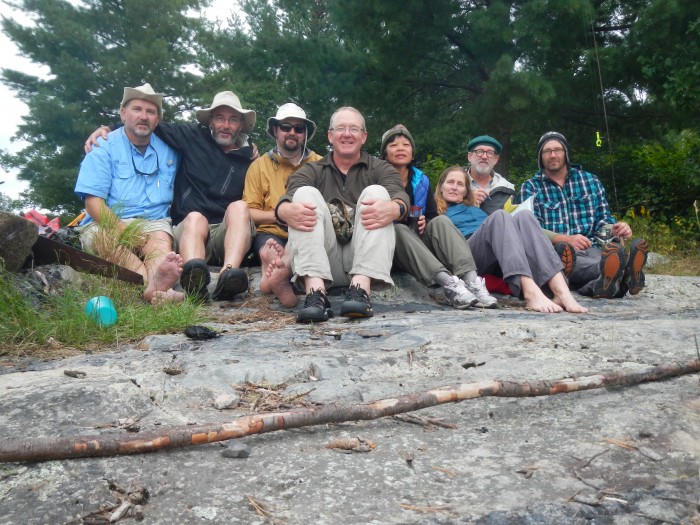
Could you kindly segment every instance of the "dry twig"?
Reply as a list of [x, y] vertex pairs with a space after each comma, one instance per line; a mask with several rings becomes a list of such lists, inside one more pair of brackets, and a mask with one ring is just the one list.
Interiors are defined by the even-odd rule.
[[6, 438], [0, 441], [0, 462], [33, 461], [141, 453], [221, 441], [256, 434], [322, 424], [376, 419], [443, 404], [490, 396], [503, 397], [531, 397], [587, 390], [598, 388], [638, 384], [700, 371], [700, 359], [679, 363], [672, 363], [634, 372], [614, 372], [584, 377], [550, 381], [544, 380], [517, 382], [492, 380], [435, 389], [424, 392], [402, 395], [365, 404], [315, 406], [280, 412], [245, 416], [228, 423], [214, 423], [206, 425], [165, 428], [136, 435], [80, 435], [64, 437], [34, 438]]

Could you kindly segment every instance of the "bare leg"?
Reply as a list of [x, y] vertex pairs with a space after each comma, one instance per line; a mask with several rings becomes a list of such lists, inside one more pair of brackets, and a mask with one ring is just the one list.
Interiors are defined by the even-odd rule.
[[226, 230], [224, 240], [224, 256], [223, 267], [239, 268], [251, 245], [251, 238], [250, 215], [247, 205], [244, 201], [240, 200], [228, 205], [224, 219]]
[[571, 293], [565, 280], [561, 272], [559, 272], [549, 280], [548, 284], [554, 296], [553, 302], [565, 309], [566, 311], [574, 313], [584, 313], [589, 312], [587, 308], [581, 306], [575, 299]]
[[190, 212], [183, 221], [183, 229], [181, 237], [179, 241], [179, 252], [185, 262], [194, 259], [205, 259], [205, 246], [209, 233], [209, 224], [207, 219], [201, 214], [197, 212]]
[[270, 264], [279, 259], [282, 259], [285, 253], [285, 249], [274, 239], [268, 239], [263, 247], [259, 250], [259, 257], [261, 261], [261, 270], [262, 275], [260, 285], [260, 290], [265, 293], [272, 293], [273, 291], [268, 281], [269, 275], [267, 270]]
[[558, 313], [563, 311], [563, 308], [546, 297], [542, 291], [532, 279], [521, 274], [521, 289], [526, 302], [526, 307], [532, 310], [544, 313]]

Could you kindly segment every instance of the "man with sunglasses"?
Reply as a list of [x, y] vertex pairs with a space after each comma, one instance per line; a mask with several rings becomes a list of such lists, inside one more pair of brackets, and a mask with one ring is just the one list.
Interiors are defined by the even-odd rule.
[[155, 93], [149, 83], [136, 88], [125, 87], [119, 113], [124, 126], [100, 140], [100, 147], [87, 154], [82, 162], [75, 188], [76, 193], [84, 200], [87, 216], [81, 223], [81, 242], [86, 250], [93, 251], [100, 242], [99, 235], [114, 236], [113, 227], [119, 234], [139, 218], [146, 242], [134, 252], [117, 253], [114, 249], [104, 256], [143, 276], [146, 287], [143, 298], [154, 304], [164, 301], [183, 301], [184, 295], [171, 289], [179, 279], [183, 264], [183, 259], [172, 251], [173, 234], [169, 212], [173, 196], [173, 183], [179, 158], [179, 153], [153, 134], [162, 114], [162, 94]]
[[600, 298], [622, 297], [628, 292], [633, 295], [639, 293], [646, 283], [643, 268], [647, 260], [648, 246], [644, 239], [633, 239], [625, 249], [623, 242], [632, 238], [632, 230], [627, 223], [615, 220], [610, 211], [603, 186], [598, 177], [570, 163], [569, 144], [561, 133], [551, 131], [544, 134], [538, 142], [538, 161], [539, 171], [521, 186], [520, 202], [534, 195], [534, 212], [542, 227], [553, 232], [550, 238], [553, 243], [566, 242], [576, 249], [576, 261], [573, 271], [569, 276], [569, 283], [583, 295]]
[[305, 111], [296, 104], [286, 103], [279, 107], [275, 116], [267, 120], [267, 134], [275, 140], [275, 146], [269, 151], [253, 162], [247, 172], [243, 198], [249, 208], [251, 217], [255, 224], [257, 231], [253, 244], [253, 252], [259, 255], [262, 276], [260, 288], [263, 292], [274, 293], [284, 307], [294, 307], [297, 303], [297, 297], [290, 284], [291, 266], [289, 253], [285, 251], [288, 235], [286, 229], [276, 222], [274, 211], [280, 197], [285, 194], [287, 181], [290, 175], [306, 163], [320, 160], [322, 157], [308, 148], [307, 143], [315, 136], [316, 124], [306, 117]]
[[[222, 266], [213, 295], [214, 300], [230, 300], [248, 289], [248, 275], [240, 267], [250, 248], [255, 231], [247, 206], [242, 199], [246, 172], [255, 155], [247, 134], [254, 126], [256, 119], [255, 111], [243, 108], [238, 97], [232, 91], [223, 91], [216, 94], [210, 107], [196, 111], [197, 123], [187, 124], [159, 123], [154, 133], [182, 154], [174, 185], [174, 197], [170, 214], [175, 225], [174, 234], [178, 249], [185, 262], [180, 282], [187, 294], [197, 298], [207, 299], [210, 279], [209, 264]], [[93, 145], [97, 136], [106, 136], [111, 128], [101, 127], [85, 143], [86, 152]]]

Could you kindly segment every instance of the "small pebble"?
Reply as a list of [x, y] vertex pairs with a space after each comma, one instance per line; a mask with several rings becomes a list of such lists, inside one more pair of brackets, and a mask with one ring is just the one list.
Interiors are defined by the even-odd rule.
[[213, 404], [216, 409], [221, 410], [229, 409], [237, 407], [240, 401], [240, 396], [233, 394], [222, 394], [215, 399]]

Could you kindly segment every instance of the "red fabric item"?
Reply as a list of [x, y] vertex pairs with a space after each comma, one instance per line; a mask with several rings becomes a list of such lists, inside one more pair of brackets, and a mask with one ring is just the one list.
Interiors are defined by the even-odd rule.
[[485, 280], [487, 291], [494, 293], [498, 293], [506, 295], [513, 295], [509, 287], [503, 278], [492, 275], [487, 274], [483, 276]]
[[48, 217], [33, 209], [24, 213], [24, 218], [34, 223], [38, 226], [40, 235], [51, 237], [50, 236], [60, 229], [60, 225], [59, 217], [50, 220]]

